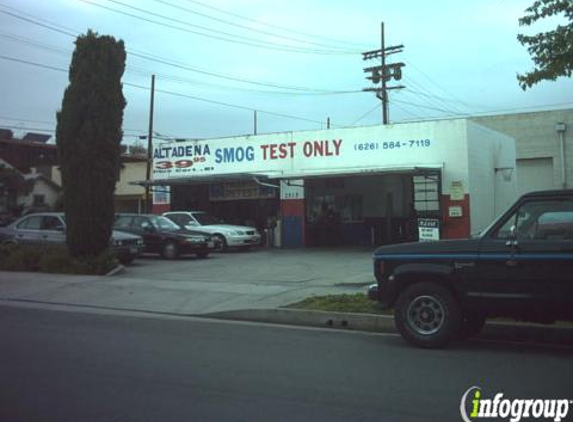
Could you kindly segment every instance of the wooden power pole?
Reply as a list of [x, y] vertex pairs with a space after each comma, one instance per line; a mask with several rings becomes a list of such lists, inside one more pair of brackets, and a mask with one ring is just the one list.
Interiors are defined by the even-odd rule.
[[146, 202], [145, 211], [147, 213], [152, 213], [152, 198], [150, 194], [151, 190], [149, 184], [151, 180], [151, 170], [153, 159], [152, 151], [153, 145], [153, 126], [154, 104], [155, 79], [155, 75], [152, 75], [151, 84], [150, 106], [149, 119], [148, 141], [147, 152], [146, 182], [145, 191], [145, 198]]
[[377, 58], [381, 58], [381, 65], [372, 67], [364, 68], [364, 72], [371, 74], [366, 78], [370, 80], [377, 86], [365, 88], [362, 90], [375, 92], [377, 97], [382, 101], [382, 120], [384, 125], [389, 124], [389, 106], [388, 91], [394, 89], [401, 89], [405, 86], [387, 86], [388, 82], [392, 79], [401, 80], [402, 76], [402, 68], [406, 64], [402, 62], [394, 63], [387, 63], [387, 56], [393, 54], [403, 52], [404, 45], [385, 47], [385, 38], [384, 23], [381, 23], [381, 49], [370, 51], [363, 53], [363, 60], [368, 60]]

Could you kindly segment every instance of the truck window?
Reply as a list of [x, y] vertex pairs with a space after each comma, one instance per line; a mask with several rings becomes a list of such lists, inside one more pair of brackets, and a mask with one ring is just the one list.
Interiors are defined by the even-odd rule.
[[552, 240], [573, 239], [573, 201], [569, 200], [562, 201], [550, 200], [543, 200], [541, 201], [532, 201], [524, 203], [517, 212], [512, 214], [498, 230], [493, 236], [498, 239], [509, 239], [511, 236], [511, 227], [515, 225], [518, 239]]

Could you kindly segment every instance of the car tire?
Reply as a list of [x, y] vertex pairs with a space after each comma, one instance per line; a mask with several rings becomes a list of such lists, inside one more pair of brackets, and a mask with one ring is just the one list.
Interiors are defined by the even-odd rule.
[[227, 251], [228, 249], [228, 244], [226, 239], [223, 235], [219, 234], [215, 234], [214, 236], [218, 241], [218, 245], [219, 245], [217, 250], [221, 252]]
[[172, 241], [167, 241], [163, 246], [161, 254], [163, 258], [168, 259], [176, 259], [179, 255], [179, 249], [177, 245], [177, 244]]
[[399, 295], [395, 305], [395, 324], [402, 337], [411, 344], [423, 348], [441, 348], [447, 345], [459, 333], [462, 320], [460, 308], [456, 298], [451, 291], [441, 284], [434, 282], [421, 282], [409, 286]]
[[196, 253], [196, 256], [201, 259], [204, 259], [208, 257], [209, 253], [210, 252], [199, 252], [201, 253]]

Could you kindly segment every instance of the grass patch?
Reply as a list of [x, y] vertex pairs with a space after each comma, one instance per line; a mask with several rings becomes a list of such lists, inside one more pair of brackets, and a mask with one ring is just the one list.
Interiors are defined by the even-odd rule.
[[300, 302], [292, 304], [286, 306], [285, 308], [340, 312], [378, 314], [392, 314], [392, 310], [382, 309], [379, 303], [368, 299], [366, 295], [362, 293], [354, 294], [329, 295], [323, 296], [312, 296]]
[[112, 251], [105, 251], [97, 257], [82, 259], [77, 259], [72, 257], [65, 246], [61, 245], [52, 245], [30, 246], [22, 245], [18, 246], [10, 245], [2, 245], [0, 248], [0, 270], [5, 271], [18, 271], [51, 273], [97, 275], [103, 275], [108, 273], [119, 264]]

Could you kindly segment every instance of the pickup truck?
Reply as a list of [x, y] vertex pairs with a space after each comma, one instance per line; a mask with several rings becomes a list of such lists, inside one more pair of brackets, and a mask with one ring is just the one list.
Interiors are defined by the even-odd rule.
[[515, 204], [475, 238], [389, 245], [378, 248], [373, 254], [374, 272], [377, 283], [369, 287], [368, 294], [370, 299], [379, 301], [384, 308], [394, 308], [394, 318], [397, 329], [408, 342], [418, 347], [431, 348], [444, 347], [456, 337], [479, 333], [487, 318], [502, 317], [531, 322], [550, 323], [560, 320], [573, 321], [573, 190], [531, 192], [520, 197]]

